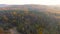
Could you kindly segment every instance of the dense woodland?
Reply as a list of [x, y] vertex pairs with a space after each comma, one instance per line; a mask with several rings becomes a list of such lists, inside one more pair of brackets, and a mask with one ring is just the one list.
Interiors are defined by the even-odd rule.
[[[19, 32], [17, 34], [60, 34], [60, 25], [58, 25], [58, 22], [60, 21], [58, 21], [54, 18], [50, 16], [49, 17], [47, 13], [46, 15], [46, 13], [34, 10], [29, 11], [19, 10], [0, 10], [0, 33], [4, 32], [2, 33], [5, 34], [11, 34], [7, 31], [9, 31], [9, 29], [14, 29], [15, 28], [15, 34], [16, 34], [16, 32]], [[53, 14], [52, 13], [52, 15], [53, 15]], [[56, 15], [56, 14], [55, 13], [55, 15]]]

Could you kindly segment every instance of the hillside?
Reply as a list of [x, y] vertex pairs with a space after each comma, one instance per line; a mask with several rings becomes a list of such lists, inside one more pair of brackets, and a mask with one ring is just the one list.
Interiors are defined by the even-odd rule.
[[[0, 10], [28, 10], [26, 11], [31, 10], [36, 10], [40, 12], [44, 12], [49, 15], [50, 13], [54, 14], [53, 17], [55, 14], [60, 15], [60, 12], [59, 7], [55, 6], [51, 6], [43, 5], [36, 5], [30, 4], [32, 5], [8, 5], [4, 7], [1, 7]], [[55, 18], [60, 19], [59, 16], [55, 16]]]
[[[60, 10], [53, 8], [55, 7], [44, 5], [8, 5], [4, 7], [1, 7], [0, 10], [0, 32], [4, 33], [5, 34], [6, 34], [6, 32], [9, 34], [12, 33], [10, 34], [14, 33], [21, 34], [60, 34], [60, 30], [59, 32], [60, 28]], [[10, 32], [10, 33], [9, 33], [9, 32]]]

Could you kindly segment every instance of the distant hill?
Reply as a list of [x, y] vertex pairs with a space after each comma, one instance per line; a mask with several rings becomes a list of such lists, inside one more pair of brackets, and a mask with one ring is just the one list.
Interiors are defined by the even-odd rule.
[[0, 10], [15, 10], [13, 9], [18, 10], [16, 9], [21, 10], [22, 10], [26, 8], [26, 9], [33, 10], [45, 10], [49, 7], [48, 6], [42, 5], [10, 5], [0, 4], [1, 5], [0, 8], [1, 6]]
[[0, 4], [0, 7], [6, 7], [8, 5], [4, 4]]
[[[4, 4], [0, 4], [0, 10], [30, 10], [28, 11], [36, 10], [34, 11], [44, 12], [49, 15], [54, 14], [52, 15], [56, 17], [55, 14], [56, 14], [60, 15], [60, 9], [59, 11], [60, 7], [55, 5], [56, 6], [52, 5], [38, 5], [32, 4], [20, 5], [10, 5]], [[57, 18], [60, 19], [59, 17], [60, 17], [59, 15]]]

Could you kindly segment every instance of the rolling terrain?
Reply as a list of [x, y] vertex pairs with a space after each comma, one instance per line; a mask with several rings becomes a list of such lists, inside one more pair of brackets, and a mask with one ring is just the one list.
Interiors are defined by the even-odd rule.
[[[27, 5], [2, 5], [4, 4], [0, 5], [0, 6], [4, 6], [2, 7], [0, 7], [0, 32], [7, 34], [14, 34], [14, 33], [21, 34], [60, 34], [60, 30], [59, 32], [60, 28], [60, 12], [59, 7], [54, 6], [53, 8], [53, 6], [43, 5], [33, 5], [35, 4]], [[11, 31], [12, 31], [13, 32], [11, 32]], [[10, 32], [10, 33], [9, 33], [9, 32]]]

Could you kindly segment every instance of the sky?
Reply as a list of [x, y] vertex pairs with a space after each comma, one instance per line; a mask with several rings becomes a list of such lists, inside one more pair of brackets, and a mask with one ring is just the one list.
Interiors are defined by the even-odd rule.
[[0, 0], [0, 4], [4, 4], [15, 5], [13, 4], [19, 5], [30, 4], [38, 4], [42, 5], [40, 4], [45, 5], [60, 5], [60, 0]]

